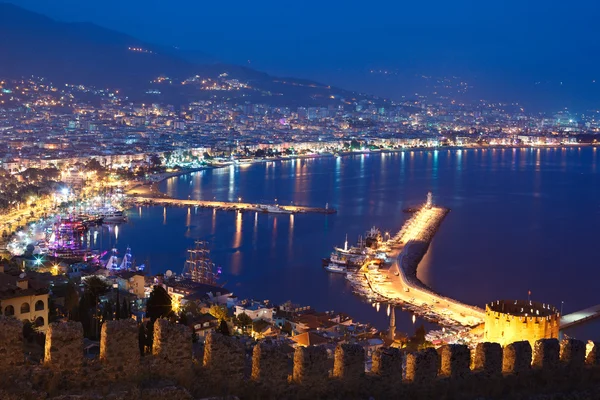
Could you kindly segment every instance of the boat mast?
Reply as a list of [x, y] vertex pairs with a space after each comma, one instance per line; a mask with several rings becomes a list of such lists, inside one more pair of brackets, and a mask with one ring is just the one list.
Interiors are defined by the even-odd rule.
[[195, 247], [188, 250], [189, 257], [184, 266], [184, 275], [188, 277], [195, 282], [212, 285], [216, 285], [216, 276], [213, 270], [214, 266], [209, 256], [210, 252], [207, 247], [207, 242], [197, 240], [199, 241], [195, 241]]

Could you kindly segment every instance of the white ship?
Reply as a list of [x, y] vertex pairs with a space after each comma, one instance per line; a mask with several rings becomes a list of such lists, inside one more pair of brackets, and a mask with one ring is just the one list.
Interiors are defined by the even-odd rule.
[[346, 274], [347, 272], [347, 267], [342, 265], [331, 263], [326, 266], [325, 265], [325, 270], [326, 270], [333, 273], [341, 273]]
[[117, 249], [113, 247], [112, 252], [105, 266], [107, 270], [108, 269], [118, 269], [119, 267], [119, 261], [117, 255]]
[[292, 214], [292, 211], [291, 211], [284, 209], [277, 205], [261, 205], [257, 207], [259, 211], [271, 213], [273, 213]]

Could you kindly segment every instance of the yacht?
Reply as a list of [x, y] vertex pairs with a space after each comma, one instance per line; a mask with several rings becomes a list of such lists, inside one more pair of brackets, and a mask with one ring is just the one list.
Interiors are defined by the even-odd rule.
[[326, 270], [329, 272], [337, 273], [341, 273], [346, 274], [347, 272], [347, 267], [342, 265], [330, 263], [329, 265], [325, 266], [325, 270]]
[[257, 208], [262, 212], [273, 213], [292, 214], [292, 211], [284, 209], [281, 207], [277, 205], [262, 205]]

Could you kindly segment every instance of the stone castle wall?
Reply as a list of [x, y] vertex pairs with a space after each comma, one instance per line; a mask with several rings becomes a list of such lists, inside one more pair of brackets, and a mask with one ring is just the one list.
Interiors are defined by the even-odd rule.
[[534, 306], [531, 306], [525, 302], [519, 302], [518, 307], [513, 304], [510, 305], [516, 310], [517, 315], [509, 312], [497, 312], [498, 304], [494, 303], [486, 305], [485, 320], [484, 341], [498, 343], [504, 346], [510, 343], [521, 340], [528, 340], [533, 348], [538, 339], [558, 338], [560, 325], [560, 314], [554, 309], [542, 309], [542, 315], [537, 314], [539, 310]]
[[532, 347], [528, 341], [515, 342], [503, 347], [496, 343], [480, 343], [473, 353], [464, 345], [450, 345], [407, 354], [393, 348], [380, 348], [374, 353], [372, 371], [365, 374], [365, 352], [359, 345], [341, 344], [335, 350], [332, 364], [325, 349], [320, 347], [297, 348], [290, 359], [282, 347], [269, 343], [261, 343], [250, 349], [243, 348], [238, 339], [214, 333], [208, 335], [202, 360], [193, 359], [192, 338], [188, 328], [161, 319], [155, 323], [152, 355], [139, 356], [137, 325], [131, 321], [110, 321], [103, 324], [99, 360], [86, 360], [83, 356], [83, 331], [80, 324], [72, 322], [52, 324], [47, 334], [44, 364], [39, 365], [25, 364], [21, 345], [22, 326], [18, 320], [0, 317], [0, 399], [64, 399], [68, 394], [82, 400], [106, 398], [119, 399], [189, 399], [231, 395], [249, 399], [380, 398], [441, 399], [508, 398], [524, 399], [540, 394], [577, 392], [580, 399], [600, 398], [600, 343], [586, 343], [576, 340], [541, 339]]

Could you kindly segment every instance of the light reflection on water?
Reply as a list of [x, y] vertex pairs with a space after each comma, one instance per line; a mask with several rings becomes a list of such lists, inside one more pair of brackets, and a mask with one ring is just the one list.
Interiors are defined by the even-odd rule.
[[[186, 250], [197, 238], [210, 240], [214, 262], [223, 267], [223, 282], [238, 296], [283, 302], [289, 299], [319, 309], [344, 311], [358, 320], [373, 322], [382, 329], [387, 323], [385, 308], [379, 313], [353, 294], [342, 276], [326, 273], [321, 267], [321, 258], [327, 256], [333, 246], [342, 244], [347, 233], [351, 243], [373, 225], [395, 233], [407, 217], [401, 209], [423, 202], [427, 191], [434, 190], [434, 200], [451, 209], [418, 273], [437, 291], [480, 306], [494, 299], [524, 298], [531, 289], [533, 298], [556, 305], [565, 300], [565, 312], [571, 312], [600, 302], [593, 294], [600, 272], [596, 267], [595, 231], [600, 222], [600, 180], [596, 172], [596, 150], [591, 148], [576, 149], [514, 149], [411, 151], [381, 155], [376, 154], [297, 160], [259, 164], [242, 169], [232, 167], [194, 173], [189, 177], [171, 178], [160, 188], [181, 198], [228, 199], [267, 203], [321, 205], [327, 203], [338, 210], [337, 215], [299, 214], [294, 216], [257, 213], [243, 214], [202, 209], [190, 213], [184, 208], [144, 207], [129, 213], [130, 223], [120, 226], [118, 249], [122, 252], [129, 243], [136, 259], [149, 261], [153, 274], [170, 269], [181, 273]], [[397, 310], [398, 329], [412, 332], [411, 316]], [[93, 241], [107, 248], [116, 238], [112, 237]]]

